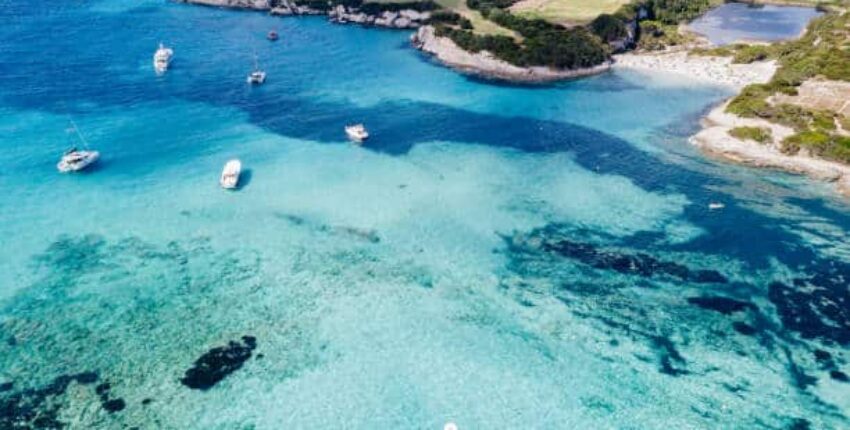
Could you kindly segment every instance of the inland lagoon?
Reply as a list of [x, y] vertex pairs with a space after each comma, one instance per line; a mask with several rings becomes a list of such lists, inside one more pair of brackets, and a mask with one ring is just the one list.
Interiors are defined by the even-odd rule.
[[726, 45], [741, 41], [771, 42], [796, 38], [805, 30], [808, 23], [821, 14], [813, 7], [786, 6], [768, 5], [752, 5], [745, 3], [728, 3], [711, 10], [688, 25], [688, 29], [704, 36], [712, 43], [718, 45]]

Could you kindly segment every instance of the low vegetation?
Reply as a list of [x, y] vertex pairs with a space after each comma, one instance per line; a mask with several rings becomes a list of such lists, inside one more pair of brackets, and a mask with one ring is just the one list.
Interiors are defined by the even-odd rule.
[[790, 154], [795, 154], [803, 150], [814, 156], [844, 163], [850, 163], [850, 137], [813, 130], [807, 130], [788, 137], [783, 142], [782, 148], [783, 152]]
[[839, 120], [840, 125], [842, 129], [843, 129], [845, 133], [850, 133], [850, 117], [841, 117]]
[[803, 149], [814, 155], [837, 161], [850, 162], [850, 138], [839, 134], [836, 125], [837, 113], [829, 111], [812, 109], [786, 103], [775, 103], [770, 98], [776, 94], [796, 95], [799, 87], [804, 81], [815, 78], [839, 81], [850, 81], [850, 14], [831, 13], [815, 20], [810, 24], [807, 34], [798, 40], [781, 43], [770, 47], [735, 50], [736, 60], [745, 61], [754, 58], [775, 58], [781, 66], [769, 83], [747, 86], [729, 105], [727, 111], [742, 117], [759, 118], [791, 127], [798, 133], [783, 141], [783, 149], [789, 153], [796, 153]]
[[677, 25], [685, 21], [693, 20], [706, 12], [710, 9], [723, 3], [723, 0], [648, 0], [644, 3], [648, 11], [650, 19], [652, 19], [666, 25]]
[[772, 134], [770, 129], [765, 127], [737, 127], [730, 130], [729, 133], [732, 136], [742, 140], [750, 140], [764, 144], [772, 141], [773, 139]]
[[444, 21], [436, 25], [437, 36], [447, 36], [463, 49], [472, 52], [488, 51], [497, 57], [512, 64], [524, 67], [533, 66], [546, 66], [558, 69], [571, 69], [591, 67], [601, 64], [610, 58], [610, 50], [607, 44], [590, 30], [583, 26], [568, 28], [539, 19], [529, 19], [512, 14], [508, 9], [516, 0], [467, 0], [467, 6], [476, 11], [492, 23], [516, 33], [519, 37], [490, 34], [478, 34], [462, 25], [454, 25]]
[[653, 51], [662, 50], [672, 46], [676, 46], [683, 45], [693, 40], [692, 36], [680, 33], [678, 30], [678, 25], [670, 24], [666, 24], [660, 21], [653, 20], [641, 21], [640, 28], [640, 36], [637, 47], [644, 50]]
[[[436, 28], [437, 35], [451, 38], [459, 47], [472, 52], [488, 51], [498, 58], [519, 66], [546, 66], [559, 69], [572, 69], [592, 67], [601, 64], [610, 59], [613, 52], [633, 46], [639, 36], [643, 48], [656, 49], [687, 42], [687, 37], [675, 29], [679, 21], [693, 18], [715, 4], [719, 0], [639, 0], [618, 2], [619, 8], [611, 13], [598, 13], [601, 9], [596, 9], [595, 17], [582, 25], [566, 26], [527, 15], [513, 13], [517, 0], [465, 0], [468, 10], [478, 13], [484, 20], [511, 33], [481, 32], [481, 22], [469, 19], [469, 14], [454, 8], [460, 16], [445, 14], [436, 15], [432, 22]], [[638, 32], [635, 23], [639, 18], [643, 19]], [[449, 0], [438, 0], [441, 4]]]

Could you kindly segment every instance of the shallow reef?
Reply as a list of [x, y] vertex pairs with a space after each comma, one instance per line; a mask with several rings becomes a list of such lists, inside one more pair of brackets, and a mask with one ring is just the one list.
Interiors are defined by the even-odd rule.
[[227, 376], [241, 368], [245, 362], [251, 358], [253, 350], [257, 347], [256, 338], [246, 335], [239, 341], [230, 341], [226, 346], [214, 347], [197, 359], [191, 368], [187, 370], [180, 383], [190, 388], [200, 390], [208, 390], [217, 384]]

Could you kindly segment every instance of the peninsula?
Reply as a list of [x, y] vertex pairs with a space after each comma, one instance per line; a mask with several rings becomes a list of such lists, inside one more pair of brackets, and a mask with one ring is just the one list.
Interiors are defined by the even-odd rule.
[[[332, 22], [417, 30], [410, 39], [414, 47], [432, 55], [436, 60], [463, 73], [516, 82], [544, 82], [588, 76], [616, 68], [631, 68], [653, 73], [678, 74], [685, 79], [730, 87], [741, 94], [715, 108], [703, 120], [704, 129], [689, 140], [708, 154], [736, 162], [805, 174], [818, 179], [836, 182], [844, 193], [850, 195], [850, 84], [850, 17], [847, 0], [816, 2], [823, 15], [812, 22], [801, 37], [791, 40], [768, 43], [740, 41], [732, 45], [716, 46], [690, 30], [687, 23], [724, 3], [720, 0], [373, 0], [180, 0], [201, 5], [258, 10], [277, 15], [327, 15]], [[815, 6], [814, 0], [765, 0], [752, 3]]]

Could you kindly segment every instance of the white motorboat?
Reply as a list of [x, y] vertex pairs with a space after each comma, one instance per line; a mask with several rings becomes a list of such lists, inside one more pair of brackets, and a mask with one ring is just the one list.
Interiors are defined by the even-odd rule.
[[81, 171], [93, 164], [99, 159], [100, 153], [97, 151], [89, 150], [87, 142], [82, 135], [73, 120], [70, 121], [74, 132], [79, 140], [83, 145], [85, 149], [81, 150], [73, 147], [65, 152], [57, 165], [57, 169], [62, 173], [75, 172]]
[[235, 189], [238, 184], [241, 172], [241, 162], [237, 159], [233, 159], [226, 163], [222, 172], [220, 180], [220, 185], [226, 189]]
[[57, 169], [62, 173], [75, 172], [83, 170], [94, 163], [99, 159], [99, 151], [78, 150], [77, 148], [72, 148], [65, 152], [57, 165]]
[[155, 71], [159, 74], [162, 74], [166, 72], [169, 66], [173, 56], [173, 50], [167, 47], [162, 43], [160, 43], [158, 48], [155, 53], [153, 59], [153, 63]]
[[258, 63], [257, 58], [255, 54], [255, 59], [254, 70], [249, 74], [246, 81], [250, 84], [258, 85], [263, 84], [266, 78], [266, 72], [260, 69]]
[[364, 141], [369, 138], [369, 134], [364, 125], [362, 124], [353, 124], [345, 127], [345, 131], [348, 137], [353, 141], [360, 143]]
[[710, 202], [708, 206], [710, 210], [718, 210], [723, 209], [725, 208], [725, 204], [717, 202]]

